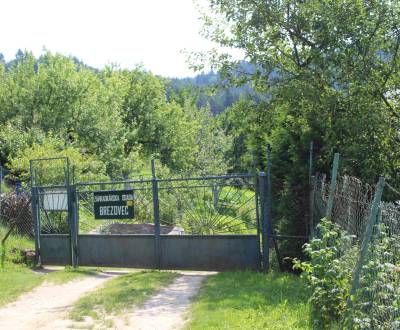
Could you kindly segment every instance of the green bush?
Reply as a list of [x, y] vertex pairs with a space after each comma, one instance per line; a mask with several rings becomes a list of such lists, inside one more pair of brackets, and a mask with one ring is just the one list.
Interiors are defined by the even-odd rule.
[[376, 329], [380, 330], [389, 329], [400, 329], [400, 239], [399, 235], [390, 235], [388, 229], [383, 225], [376, 227], [372, 244], [370, 244], [366, 258], [367, 262], [363, 266], [360, 275], [360, 287], [352, 298], [352, 307], [346, 317], [346, 327], [354, 329]]
[[[40, 144], [35, 143], [30, 147], [19, 149], [16, 153], [15, 157], [11, 158], [9, 162], [9, 166], [12, 173], [12, 177], [27, 183], [30, 178], [30, 160], [39, 158], [60, 157], [68, 157], [70, 161], [70, 174], [74, 177], [76, 182], [83, 181], [100, 181], [107, 180], [105, 164], [99, 160], [96, 156], [86, 154], [79, 149], [71, 145], [66, 145], [62, 140], [49, 136], [43, 140]], [[64, 185], [66, 182], [66, 174], [67, 169], [65, 160], [62, 159], [58, 160], [35, 162], [33, 167], [35, 183], [39, 185]]]
[[[25, 262], [24, 258], [21, 252], [27, 249], [34, 249], [34, 244], [33, 239], [21, 235], [12, 231], [11, 233], [0, 247], [0, 259], [1, 265], [15, 263], [21, 263]], [[6, 226], [0, 224], [0, 242], [4, 239], [7, 233], [9, 232], [10, 228]]]
[[176, 223], [183, 227], [187, 233], [198, 234], [234, 234], [255, 233], [257, 228], [254, 192], [247, 189], [235, 187], [223, 187], [218, 192], [217, 198], [214, 200], [214, 191], [210, 188], [203, 190], [195, 188], [182, 191], [176, 193], [176, 206], [179, 219]]
[[304, 252], [311, 259], [305, 262], [295, 261], [295, 269], [302, 270], [310, 285], [313, 293], [310, 299], [312, 310], [312, 315], [313, 327], [316, 329], [331, 329], [337, 327], [344, 316], [346, 311], [346, 303], [348, 298], [351, 285], [352, 274], [358, 254], [358, 246], [353, 243], [354, 237], [348, 234], [337, 225], [331, 222], [326, 219], [322, 219], [320, 224], [317, 226], [318, 238], [314, 238], [304, 246]]

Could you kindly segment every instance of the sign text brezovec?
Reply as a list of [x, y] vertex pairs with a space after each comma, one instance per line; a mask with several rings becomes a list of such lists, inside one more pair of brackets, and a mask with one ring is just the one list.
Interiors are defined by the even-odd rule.
[[93, 196], [94, 198], [94, 209], [95, 219], [132, 219], [134, 216], [134, 195], [133, 190], [112, 190], [108, 191], [95, 191]]

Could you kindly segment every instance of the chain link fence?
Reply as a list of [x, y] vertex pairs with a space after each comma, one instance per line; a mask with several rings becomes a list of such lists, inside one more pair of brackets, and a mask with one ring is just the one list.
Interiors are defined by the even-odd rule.
[[[340, 263], [339, 272], [335, 277], [344, 279], [344, 283], [335, 282], [334, 289], [327, 295], [333, 300], [337, 298], [336, 302], [330, 304], [339, 310], [337, 323], [344, 329], [400, 329], [400, 194], [381, 178], [377, 185], [373, 187], [351, 176], [338, 176], [335, 181], [329, 182], [325, 175], [319, 174], [313, 177], [310, 198], [311, 219], [315, 219], [317, 223], [312, 223], [314, 244], [325, 239], [330, 235], [326, 248], [334, 255], [329, 259], [333, 270]], [[326, 218], [334, 224], [334, 228], [339, 230], [341, 234], [323, 232], [318, 224], [322, 218]], [[329, 329], [333, 324], [318, 324], [323, 328]], [[311, 262], [319, 263], [318, 257]], [[340, 291], [339, 286], [343, 286], [346, 290]], [[333, 242], [340, 239], [342, 243]], [[325, 254], [322, 250], [317, 253]]]
[[[16, 251], [17, 245], [22, 250], [26, 249], [28, 247], [33, 247], [33, 243], [34, 231], [31, 210], [31, 200], [30, 193], [24, 190], [21, 186], [8, 184], [4, 177], [9, 173], [6, 169], [2, 168], [0, 170], [0, 239], [1, 245], [0, 258], [1, 266], [3, 267], [6, 260], [11, 259], [19, 261], [21, 256], [20, 253], [24, 251]], [[13, 240], [13, 244], [8, 244], [10, 240]]]

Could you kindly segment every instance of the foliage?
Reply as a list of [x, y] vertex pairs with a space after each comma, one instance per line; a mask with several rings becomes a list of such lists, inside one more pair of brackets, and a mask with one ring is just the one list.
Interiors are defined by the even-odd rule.
[[0, 289], [1, 293], [0, 298], [0, 306], [4, 305], [14, 300], [23, 293], [31, 290], [42, 283], [42, 279], [40, 275], [34, 272], [28, 268], [18, 265], [20, 266], [8, 266], [2, 270], [0, 267]]
[[26, 131], [19, 130], [20, 123], [15, 121], [14, 123], [7, 122], [1, 125], [0, 132], [0, 158], [1, 164], [6, 164], [9, 158], [15, 157], [18, 150], [22, 150], [30, 146], [35, 142], [42, 141], [43, 137], [43, 133], [39, 130], [35, 129], [30, 129]]
[[175, 225], [183, 228], [187, 234], [207, 235], [235, 233], [237, 234], [255, 233], [257, 229], [254, 191], [241, 187], [234, 186], [235, 182], [231, 185], [210, 187], [211, 186], [201, 187], [206, 183], [203, 181], [193, 181], [193, 184], [189, 184], [185, 187], [185, 183], [179, 182], [180, 187], [171, 187], [168, 189], [161, 189], [159, 193], [160, 205], [160, 222], [164, 225]]
[[[306, 234], [306, 222], [308, 176], [308, 152], [310, 141], [314, 141], [315, 169], [326, 174], [329, 170], [333, 152], [339, 152], [345, 156], [340, 169], [345, 173], [350, 173], [369, 183], [376, 182], [377, 174], [382, 174], [394, 183], [399, 183], [398, 141], [399, 113], [399, 37], [400, 5], [398, 1], [362, 1], [344, 0], [300, 1], [286, 0], [282, 1], [208, 0], [208, 8], [204, 12], [204, 36], [224, 47], [220, 52], [213, 50], [207, 54], [192, 54], [191, 61], [195, 68], [202, 69], [207, 62], [222, 74], [224, 79], [234, 85], [249, 84], [256, 91], [271, 98], [258, 104], [244, 100], [233, 106], [221, 120], [228, 134], [232, 136], [234, 142], [229, 154], [234, 166], [238, 163], [247, 170], [265, 165], [265, 149], [258, 150], [259, 146], [272, 145], [272, 164], [274, 200], [273, 215], [278, 229], [288, 234]], [[224, 49], [238, 48], [255, 68], [250, 72], [241, 68], [242, 61], [233, 59]]]
[[[28, 237], [18, 234], [12, 231], [10, 235], [5, 242], [1, 246], [1, 252], [0, 250], [1, 258], [1, 263], [7, 266], [10, 264], [18, 264], [25, 263], [21, 252], [26, 249], [34, 249], [34, 243], [32, 239]], [[7, 233], [9, 232], [10, 228], [0, 223], [0, 243], [4, 239]]]
[[[74, 176], [75, 182], [84, 181], [88, 181], [101, 180], [106, 178], [106, 168], [103, 162], [90, 155], [85, 155], [79, 150], [71, 145], [66, 146], [59, 139], [48, 137], [43, 140], [42, 144], [35, 143], [31, 146], [17, 151], [15, 157], [11, 158], [9, 162], [9, 166], [13, 173], [17, 174], [19, 178], [25, 181], [30, 177], [30, 160], [35, 159], [59, 157], [68, 157], [71, 162], [71, 167], [70, 171]], [[65, 159], [58, 160], [35, 162], [33, 165], [34, 179], [37, 185], [53, 185], [66, 183], [66, 177], [67, 165]]]
[[185, 328], [192, 329], [310, 329], [308, 300], [309, 292], [304, 282], [297, 276], [287, 273], [283, 274], [275, 273], [263, 274], [249, 271], [247, 272], [225, 272], [209, 277], [205, 282], [190, 312], [191, 319]]
[[309, 283], [312, 290], [311, 302], [313, 327], [317, 329], [331, 329], [339, 324], [344, 316], [346, 309], [346, 305], [351, 285], [352, 273], [355, 266], [357, 256], [358, 246], [352, 244], [354, 237], [350, 236], [337, 225], [323, 218], [317, 228], [317, 238], [314, 238], [308, 243], [304, 247], [305, 254], [310, 258], [310, 261], [301, 262], [296, 260], [294, 268], [302, 270]]
[[[0, 63], [0, 160], [2, 164], [13, 161], [15, 179], [27, 180], [26, 164], [17, 164], [16, 158], [21, 162], [22, 150], [26, 153], [35, 150], [35, 154], [25, 157], [54, 154], [66, 154], [70, 151], [76, 159], [80, 157], [70, 150], [77, 150], [87, 162], [92, 164], [94, 159], [102, 164], [99, 175], [118, 179], [130, 177], [140, 165], [148, 166], [147, 159], [157, 158], [174, 172], [187, 171], [196, 172], [200, 170], [226, 169], [224, 153], [229, 144], [223, 131], [219, 128], [206, 107], [198, 109], [192, 96], [183, 94], [182, 98], [167, 100], [167, 83], [162, 79], [138, 67], [132, 70], [123, 70], [114, 65], [101, 70], [94, 70], [73, 58], [47, 52], [37, 59], [29, 52], [19, 52], [14, 60], [8, 63]], [[90, 179], [90, 175], [82, 175], [82, 179]], [[49, 147], [49, 153], [43, 152]], [[43, 146], [41, 153], [38, 146]]]
[[366, 257], [367, 261], [363, 266], [360, 277], [360, 287], [352, 298], [352, 307], [348, 312], [346, 316], [346, 325], [355, 329], [395, 329], [399, 327], [400, 323], [400, 244], [399, 235], [390, 235], [386, 225], [381, 225], [375, 229], [375, 233], [373, 241], [370, 246]]
[[[195, 98], [197, 107], [201, 108], [205, 107], [209, 107], [211, 112], [215, 115], [222, 114], [226, 108], [230, 107], [243, 98], [251, 98], [259, 102], [266, 99], [266, 97], [260, 94], [255, 93], [252, 89], [249, 84], [237, 87], [235, 86], [224, 86], [224, 82], [220, 74], [212, 71], [206, 73], [200, 73], [192, 78], [172, 78], [167, 86], [167, 95], [170, 100], [181, 96], [186, 90]], [[245, 72], [251, 73], [254, 69], [250, 63], [243, 62], [241, 65]]]

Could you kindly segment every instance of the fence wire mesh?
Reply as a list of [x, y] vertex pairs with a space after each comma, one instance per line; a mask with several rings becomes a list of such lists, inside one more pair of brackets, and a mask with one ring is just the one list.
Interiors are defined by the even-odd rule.
[[[255, 176], [237, 176], [233, 177], [210, 177], [149, 179], [128, 181], [120, 183], [88, 184], [81, 184], [77, 186], [77, 195], [79, 219], [79, 234], [154, 234], [154, 200], [156, 196], [159, 209], [158, 220], [160, 224], [160, 233], [174, 235], [205, 235], [228, 234], [257, 234], [258, 222], [258, 214], [256, 196], [256, 189], [257, 181]], [[134, 215], [132, 219], [96, 220], [93, 207], [95, 191], [116, 191], [125, 189], [131, 190], [134, 198]]]
[[10, 173], [10, 171], [0, 165], [0, 241], [3, 240], [5, 235], [10, 231], [14, 234], [31, 237], [34, 235], [33, 228], [33, 224], [31, 212], [31, 199], [30, 192], [22, 187], [18, 182], [11, 184], [9, 180], [6, 179]]
[[[21, 254], [26, 250], [33, 248], [33, 242], [34, 232], [31, 209], [31, 199], [30, 194], [20, 189], [18, 190], [12, 189], [9, 185], [6, 189], [0, 191], [0, 244], [1, 242], [0, 259], [1, 267], [4, 267], [6, 260], [12, 260], [15, 262], [19, 262], [24, 261], [24, 256]], [[15, 242], [12, 245], [8, 244], [11, 239]], [[4, 182], [2, 182], [3, 189], [5, 186]]]
[[[367, 184], [363, 184], [361, 180], [350, 176], [343, 176], [337, 178], [333, 200], [331, 220], [338, 225], [349, 234], [355, 236], [358, 240], [362, 239], [364, 233], [372, 202], [374, 195], [374, 188]], [[315, 219], [321, 219], [325, 217], [331, 183], [326, 180], [326, 175], [318, 174], [316, 177], [316, 185], [313, 210]]]
[[[78, 204], [79, 224], [79, 234], [154, 234], [153, 210], [152, 184], [151, 180], [136, 180], [138, 181], [114, 182], [99, 184], [82, 184], [77, 187], [76, 195]], [[99, 220], [95, 219], [94, 206], [94, 192], [103, 191], [117, 191], [120, 190], [131, 190], [135, 201], [133, 205], [134, 211], [134, 217], [131, 219], [107, 219]]]
[[183, 179], [163, 180], [159, 182], [160, 216], [160, 224], [174, 227], [183, 234], [205, 235], [226, 234], [257, 234], [256, 179], [252, 177], [239, 176], [236, 177], [194, 178], [189, 180]]
[[[315, 176], [313, 198], [312, 203], [314, 219], [320, 219], [325, 217], [330, 193], [333, 194], [332, 212], [329, 218], [341, 230], [341, 237], [348, 237], [335, 252], [334, 262], [341, 263], [343, 273], [347, 272], [352, 275], [348, 280], [347, 286], [351, 288], [341, 322], [346, 329], [400, 329], [400, 194], [388, 201], [380, 201], [377, 218], [371, 217], [375, 188], [363, 183], [358, 179], [348, 176], [338, 177], [334, 191], [330, 191], [331, 183], [326, 180], [326, 176], [321, 174]], [[317, 228], [314, 238], [319, 239], [321, 234]], [[365, 251], [362, 250], [363, 241], [367, 243]], [[388, 192], [390, 187], [386, 183], [384, 191]], [[372, 225], [373, 230], [369, 233], [368, 224]], [[356, 267], [357, 262], [361, 262], [361, 268]], [[393, 190], [390, 195], [394, 197]]]
[[25, 193], [20, 194], [16, 194], [14, 191], [9, 193], [3, 194], [0, 197], [0, 227], [3, 227], [3, 231], [10, 230], [15, 234], [26, 236], [33, 237], [34, 234], [33, 229], [33, 225], [31, 211], [31, 200], [29, 195]]

